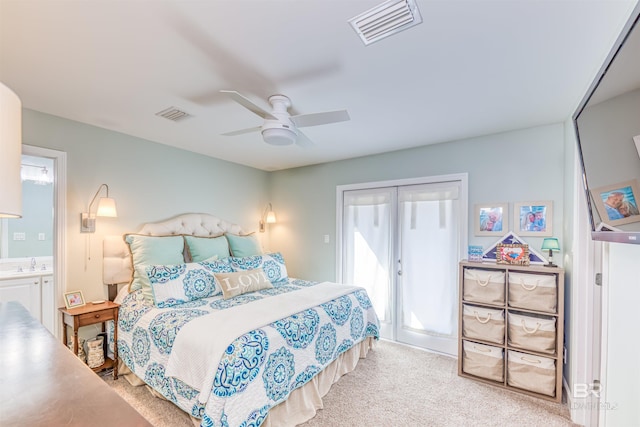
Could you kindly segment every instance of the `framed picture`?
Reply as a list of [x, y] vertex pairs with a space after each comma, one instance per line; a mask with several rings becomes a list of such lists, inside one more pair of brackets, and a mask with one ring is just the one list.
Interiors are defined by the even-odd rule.
[[468, 248], [468, 261], [473, 262], [482, 262], [483, 247], [478, 245], [469, 245]]
[[522, 202], [514, 204], [514, 227], [517, 234], [524, 236], [544, 236], [548, 237], [552, 236], [552, 231], [553, 209], [552, 201], [536, 201], [532, 202]]
[[530, 265], [529, 252], [528, 244], [500, 244], [502, 243], [496, 245], [496, 262], [499, 264], [522, 265]]
[[636, 179], [590, 190], [601, 221], [614, 226], [624, 224], [636, 222], [640, 222], [640, 216], [639, 209], [640, 187]]
[[508, 203], [491, 203], [489, 204], [476, 204], [474, 209], [475, 225], [475, 235], [501, 235], [509, 230], [508, 217]]
[[85, 305], [85, 301], [82, 292], [78, 290], [79, 291], [68, 292], [64, 294], [65, 305], [67, 309], [83, 306]]
[[639, 157], [640, 157], [640, 135], [638, 135], [633, 137], [636, 149]]

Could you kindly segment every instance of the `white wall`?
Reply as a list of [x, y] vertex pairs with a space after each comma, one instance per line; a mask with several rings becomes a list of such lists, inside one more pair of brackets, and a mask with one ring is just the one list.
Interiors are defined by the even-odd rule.
[[603, 349], [604, 364], [602, 374], [603, 394], [601, 398], [601, 418], [603, 426], [640, 426], [640, 339], [639, 326], [640, 322], [638, 305], [640, 301], [640, 245], [608, 243], [608, 263], [603, 292], [603, 300], [606, 319], [603, 324], [603, 334], [606, 338]]
[[[105, 235], [117, 235], [138, 230], [143, 223], [163, 220], [185, 212], [211, 213], [224, 219], [238, 223], [247, 231], [255, 230], [267, 195], [267, 172], [204, 156], [134, 137], [25, 109], [23, 113], [23, 143], [67, 152], [67, 252], [65, 256], [68, 282], [63, 284], [63, 290], [82, 290], [86, 300], [103, 299], [107, 296], [107, 289], [102, 283], [102, 240]], [[85, 211], [101, 183], [109, 184], [110, 195], [117, 201], [118, 219], [97, 219], [96, 234], [80, 234], [80, 212]]]
[[594, 380], [600, 378], [599, 328], [600, 324], [601, 287], [595, 285], [595, 274], [601, 271], [601, 262], [594, 262], [600, 243], [594, 244], [591, 238], [591, 228], [586, 197], [581, 176], [581, 168], [578, 157], [577, 142], [572, 120], [565, 121], [565, 207], [564, 232], [565, 304], [565, 347], [567, 352], [564, 373], [568, 404], [570, 408], [573, 421], [581, 425], [596, 425], [598, 414], [592, 407], [598, 403], [591, 394], [585, 397], [581, 395], [583, 386], [592, 384]]

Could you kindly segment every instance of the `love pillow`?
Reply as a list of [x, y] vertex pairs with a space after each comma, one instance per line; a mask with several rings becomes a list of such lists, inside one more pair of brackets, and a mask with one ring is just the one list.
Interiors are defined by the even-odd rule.
[[264, 289], [273, 288], [273, 286], [262, 269], [251, 269], [253, 270], [248, 270], [231, 273], [215, 273], [214, 276], [216, 280], [222, 289], [223, 297], [225, 300], [233, 297], [239, 295]]

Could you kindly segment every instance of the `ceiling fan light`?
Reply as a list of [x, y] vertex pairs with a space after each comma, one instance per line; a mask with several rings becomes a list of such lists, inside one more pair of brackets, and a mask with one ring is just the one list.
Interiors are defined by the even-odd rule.
[[290, 145], [296, 142], [296, 133], [290, 129], [282, 128], [269, 128], [262, 131], [263, 138], [265, 142], [271, 145], [275, 145], [279, 146]]

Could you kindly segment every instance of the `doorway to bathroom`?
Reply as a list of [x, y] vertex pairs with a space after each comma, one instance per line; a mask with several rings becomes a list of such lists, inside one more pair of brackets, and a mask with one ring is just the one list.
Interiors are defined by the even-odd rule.
[[5, 218], [0, 221], [0, 301], [17, 300], [27, 308], [29, 312], [54, 334], [58, 335], [57, 307], [62, 300], [61, 296], [64, 270], [62, 259], [63, 250], [66, 153], [32, 146], [23, 145], [23, 152], [21, 160], [22, 200], [22, 218]]

